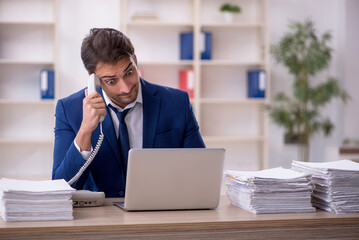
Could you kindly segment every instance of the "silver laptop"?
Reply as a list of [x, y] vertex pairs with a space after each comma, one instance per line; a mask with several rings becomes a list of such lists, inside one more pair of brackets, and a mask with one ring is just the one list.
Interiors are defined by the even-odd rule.
[[129, 150], [127, 177], [125, 196], [124, 202], [114, 202], [114, 205], [118, 206], [128, 211], [159, 210], [207, 209], [212, 209], [217, 207], [219, 202], [223, 172], [225, 153], [224, 149], [205, 148], [201, 149], [182, 148], [180, 149], [133, 149]]

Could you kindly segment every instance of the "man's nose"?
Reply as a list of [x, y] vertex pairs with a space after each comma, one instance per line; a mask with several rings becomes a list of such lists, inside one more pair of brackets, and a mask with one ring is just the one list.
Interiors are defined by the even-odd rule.
[[130, 84], [126, 82], [123, 78], [120, 78], [120, 81], [118, 83], [118, 92], [121, 93], [129, 93], [131, 89], [131, 88]]

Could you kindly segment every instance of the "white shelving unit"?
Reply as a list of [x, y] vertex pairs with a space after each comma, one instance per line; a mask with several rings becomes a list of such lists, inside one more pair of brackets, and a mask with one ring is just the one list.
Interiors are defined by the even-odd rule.
[[[260, 169], [267, 166], [267, 122], [263, 108], [268, 102], [270, 92], [268, 54], [269, 47], [268, 34], [268, 0], [229, 0], [241, 6], [242, 12], [233, 23], [225, 23], [219, 11], [219, 7], [226, 0], [120, 0], [120, 29], [130, 37], [136, 49], [136, 54], [145, 79], [151, 82], [178, 88], [179, 71], [183, 69], [193, 69], [195, 94], [192, 103], [204, 139], [208, 147], [226, 147], [226, 169]], [[49, 178], [51, 174], [53, 151], [54, 110], [60, 86], [57, 76], [57, 22], [58, 0], [0, 0], [0, 157], [0, 177], [22, 177]], [[267, 73], [266, 99], [247, 99], [246, 94], [246, 74], [249, 69], [265, 69]], [[40, 100], [39, 75], [41, 69], [55, 69], [55, 100]], [[194, 31], [194, 60], [180, 60], [180, 32]], [[212, 60], [200, 60], [200, 31], [212, 31]], [[136, 11], [154, 11], [158, 17], [157, 21], [135, 21], [131, 18]]]
[[[51, 176], [53, 141], [54, 114], [55, 100], [41, 100], [39, 79], [41, 69], [52, 69], [56, 71], [56, 18], [57, 4], [56, 0], [0, 0], [0, 109], [0, 177], [36, 176], [42, 178]], [[58, 88], [55, 76], [55, 98]], [[49, 172], [49, 176], [43, 176], [43, 172]], [[32, 168], [33, 164], [39, 167]]]
[[[268, 101], [270, 92], [269, 85], [269, 77], [268, 0], [233, 0], [229, 2], [238, 4], [242, 10], [233, 23], [226, 23], [219, 10], [220, 6], [227, 1], [221, 0], [159, 0], [155, 1], [143, 0], [121, 0], [121, 17], [120, 28], [132, 41], [135, 47], [139, 66], [145, 79], [152, 82], [177, 88], [180, 69], [194, 69], [194, 89], [195, 93], [192, 102], [201, 132], [207, 147], [223, 147], [227, 149], [225, 169], [261, 169], [267, 167], [267, 117], [263, 110]], [[247, 99], [247, 71], [252, 69], [264, 69], [267, 73], [266, 98], [260, 99]], [[194, 60], [180, 60], [180, 32], [194, 31]], [[210, 31], [212, 35], [212, 60], [200, 60], [200, 35], [202, 31]], [[157, 20], [133, 20], [132, 16], [137, 12], [149, 12], [157, 15]]]

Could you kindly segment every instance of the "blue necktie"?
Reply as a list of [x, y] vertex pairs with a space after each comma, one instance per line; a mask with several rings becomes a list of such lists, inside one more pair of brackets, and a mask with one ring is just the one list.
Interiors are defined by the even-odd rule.
[[109, 106], [116, 114], [119, 120], [119, 131], [118, 144], [120, 151], [120, 155], [121, 153], [123, 167], [125, 172], [125, 177], [127, 174], [128, 152], [130, 148], [129, 139], [127, 128], [125, 121], [125, 118], [127, 114], [131, 108], [125, 110], [121, 112], [117, 111], [117, 109], [110, 105]]

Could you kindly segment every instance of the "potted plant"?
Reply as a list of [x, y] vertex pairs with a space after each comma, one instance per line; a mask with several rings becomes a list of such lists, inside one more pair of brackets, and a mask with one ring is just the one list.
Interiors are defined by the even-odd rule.
[[226, 3], [225, 2], [222, 6], [221, 4], [220, 11], [223, 13], [225, 21], [228, 22], [233, 22], [235, 14], [237, 14], [241, 12], [241, 8], [237, 5]]
[[331, 59], [332, 50], [328, 44], [331, 39], [331, 34], [327, 32], [320, 36], [317, 35], [312, 21], [307, 20], [303, 23], [297, 22], [293, 22], [289, 24], [290, 32], [286, 33], [277, 44], [272, 45], [270, 50], [272, 55], [276, 61], [285, 65], [294, 77], [292, 88], [293, 90], [292, 97], [282, 92], [278, 93], [275, 97], [272, 105], [268, 107], [270, 116], [273, 121], [280, 126], [284, 127], [286, 131], [286, 137], [289, 139], [296, 139], [298, 146], [298, 160], [309, 161], [309, 141], [311, 136], [318, 132], [323, 132], [325, 136], [329, 136], [333, 131], [335, 127], [328, 117], [326, 118], [321, 115], [320, 109], [326, 105], [334, 98], [338, 98], [345, 102], [349, 99], [348, 93], [341, 88], [337, 80], [333, 77], [329, 77], [323, 82], [314, 84], [313, 80], [314, 76], [328, 67]]

